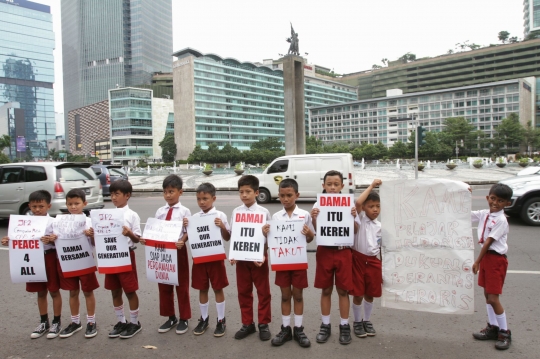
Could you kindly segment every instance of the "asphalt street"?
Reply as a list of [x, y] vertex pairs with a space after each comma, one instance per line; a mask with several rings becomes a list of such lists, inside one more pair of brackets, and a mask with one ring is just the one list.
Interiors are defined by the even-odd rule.
[[[161, 335], [156, 331], [165, 318], [159, 316], [157, 284], [147, 281], [144, 269], [144, 251], [140, 244], [136, 251], [139, 280], [140, 315], [143, 331], [130, 340], [110, 339], [106, 336], [116, 322], [110, 293], [103, 288], [104, 275], [97, 275], [101, 288], [95, 291], [97, 306], [96, 313], [98, 336], [92, 339], [84, 339], [84, 330], [67, 339], [30, 339], [30, 334], [39, 321], [35, 294], [27, 293], [23, 284], [12, 284], [10, 280], [8, 250], [0, 250], [1, 280], [0, 301], [4, 309], [0, 312], [0, 358], [80, 358], [211, 357], [235, 358], [250, 357], [265, 358], [302, 357], [439, 358], [538, 358], [540, 345], [540, 300], [540, 241], [537, 228], [525, 225], [520, 219], [510, 218], [509, 254], [509, 271], [501, 301], [506, 311], [513, 338], [512, 347], [507, 352], [498, 352], [494, 347], [494, 342], [480, 342], [473, 339], [471, 333], [484, 327], [487, 319], [482, 290], [476, 285], [474, 315], [443, 315], [381, 308], [377, 299], [372, 320], [378, 335], [362, 339], [354, 337], [351, 345], [343, 346], [339, 344], [337, 293], [333, 295], [331, 318], [332, 322], [332, 335], [326, 344], [316, 344], [315, 338], [321, 322], [319, 305], [320, 291], [313, 287], [315, 268], [315, 252], [308, 253], [309, 266], [308, 273], [310, 287], [304, 291], [305, 308], [304, 313], [305, 332], [312, 342], [311, 348], [302, 349], [294, 341], [277, 348], [272, 347], [270, 342], [261, 342], [256, 333], [243, 340], [234, 340], [234, 333], [241, 327], [234, 266], [226, 265], [230, 285], [225, 289], [227, 329], [225, 337], [215, 338], [212, 333], [216, 323], [216, 311], [214, 297], [210, 295], [210, 328], [203, 336], [192, 335], [199, 316], [198, 293], [191, 289], [192, 318], [189, 322], [190, 332], [178, 336], [173, 331]], [[140, 216], [142, 224], [155, 214], [156, 209], [166, 202], [158, 195], [132, 197], [129, 204]], [[272, 296], [272, 322], [270, 326], [273, 337], [281, 326], [280, 291], [274, 284], [274, 273], [270, 273]], [[217, 195], [216, 207], [229, 215], [241, 202], [235, 192], [224, 192]], [[473, 190], [473, 209], [486, 208], [486, 189]], [[180, 199], [194, 214], [198, 209], [194, 194], [186, 194]], [[69, 322], [68, 293], [62, 291], [63, 301], [62, 320], [65, 327]], [[0, 221], [0, 237], [7, 234], [8, 220]], [[278, 202], [265, 205], [272, 214], [281, 209]], [[86, 323], [84, 299], [81, 292], [81, 320]], [[298, 203], [301, 208], [308, 210], [312, 207], [312, 200]], [[106, 208], [113, 208], [111, 202], [106, 202]], [[144, 349], [147, 344], [158, 349]], [[52, 304], [49, 297], [49, 307], [52, 312]], [[127, 309], [127, 299], [123, 302]], [[313, 243], [309, 248], [316, 249]]]

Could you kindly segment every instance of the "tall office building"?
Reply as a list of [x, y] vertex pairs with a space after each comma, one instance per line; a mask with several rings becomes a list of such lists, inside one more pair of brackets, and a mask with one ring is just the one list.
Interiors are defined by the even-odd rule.
[[[47, 156], [47, 140], [55, 139], [56, 132], [53, 91], [54, 75], [53, 51], [55, 44], [50, 7], [29, 1], [23, 0], [0, 0], [0, 29], [2, 36], [0, 43], [0, 135], [6, 134], [11, 137], [12, 143], [9, 153], [12, 159], [16, 157], [35, 157], [42, 158]], [[17, 152], [16, 139], [19, 138], [19, 151]]]
[[69, 111], [107, 99], [109, 89], [146, 84], [151, 84], [153, 72], [170, 72], [172, 68], [172, 0], [61, 0], [62, 24], [63, 69], [64, 91], [64, 110], [66, 121]]
[[523, 5], [524, 9], [524, 37], [526, 37], [530, 32], [540, 30], [540, 0], [524, 0]]

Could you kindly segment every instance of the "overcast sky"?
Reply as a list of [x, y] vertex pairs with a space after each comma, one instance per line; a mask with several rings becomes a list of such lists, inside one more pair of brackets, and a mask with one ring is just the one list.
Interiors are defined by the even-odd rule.
[[[348, 73], [370, 69], [374, 63], [381, 65], [381, 58], [393, 60], [408, 52], [415, 53], [417, 57], [436, 56], [455, 48], [455, 44], [467, 41], [482, 45], [498, 42], [497, 33], [502, 30], [510, 32], [512, 36], [523, 37], [523, 0], [313, 0], [309, 1], [289, 0], [258, 1], [254, 0], [209, 0], [201, 1], [173, 0], [173, 37], [174, 51], [190, 47], [205, 53], [214, 53], [224, 57], [233, 57], [241, 61], [255, 62], [270, 58], [277, 58], [287, 52], [289, 44], [285, 41], [290, 35], [290, 21], [299, 34], [301, 55], [308, 53], [309, 62], [331, 68], [337, 73]], [[55, 63], [55, 112], [63, 112], [62, 64], [61, 45], [60, 0], [32, 0], [51, 6], [56, 38]]]

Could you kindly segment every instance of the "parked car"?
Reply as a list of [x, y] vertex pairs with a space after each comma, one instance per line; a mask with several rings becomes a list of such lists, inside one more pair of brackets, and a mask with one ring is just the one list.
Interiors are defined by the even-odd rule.
[[100, 209], [104, 207], [101, 185], [95, 174], [90, 168], [91, 163], [53, 162], [25, 162], [25, 163], [0, 164], [0, 218], [8, 218], [12, 214], [31, 214], [28, 205], [28, 198], [31, 193], [37, 190], [47, 190], [52, 196], [52, 204], [49, 214], [54, 217], [59, 214], [68, 213], [65, 196], [68, 191], [75, 188], [79, 188], [85, 191], [87, 203], [85, 210], [86, 214], [92, 209]]
[[91, 167], [94, 172], [99, 179], [101, 183], [102, 188], [104, 197], [110, 197], [110, 192], [109, 188], [111, 183], [117, 180], [122, 180], [120, 179], [128, 180], [128, 175], [124, 169], [122, 165], [92, 165]]
[[540, 166], [538, 165], [534, 166], [530, 166], [525, 168], [517, 173], [517, 176], [534, 175], [540, 175]]
[[499, 182], [509, 186], [513, 191], [511, 202], [511, 205], [504, 209], [505, 213], [511, 216], [518, 216], [527, 224], [536, 226], [540, 226], [540, 175], [528, 175], [526, 176], [518, 176], [502, 180]]

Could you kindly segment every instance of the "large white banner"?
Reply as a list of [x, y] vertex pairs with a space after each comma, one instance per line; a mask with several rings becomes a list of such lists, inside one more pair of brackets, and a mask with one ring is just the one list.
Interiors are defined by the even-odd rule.
[[8, 230], [10, 271], [11, 277], [13, 283], [37, 282], [46, 282], [47, 280], [45, 265], [43, 244], [40, 239], [45, 233], [49, 218], [46, 216], [34, 216], [12, 215], [10, 217]]
[[271, 264], [272, 271], [295, 270], [302, 270], [308, 268], [307, 255], [307, 242], [306, 237], [302, 232], [305, 221], [302, 219], [289, 219], [285, 220], [272, 220], [267, 223], [270, 225], [270, 230], [267, 236], [267, 240], [269, 249]]
[[229, 259], [259, 262], [263, 261], [264, 257], [264, 246], [266, 239], [262, 232], [262, 228], [266, 222], [266, 214], [262, 212], [239, 212], [234, 214], [235, 216], [231, 234], [231, 243], [229, 253]]
[[352, 246], [354, 243], [354, 218], [351, 214], [351, 209], [355, 206], [354, 195], [350, 194], [317, 194], [317, 201], [319, 212], [317, 219], [317, 235], [316, 237], [317, 245], [326, 246]]
[[194, 216], [189, 218], [187, 229], [189, 241], [187, 243], [191, 250], [193, 261], [196, 264], [222, 260], [226, 259], [225, 251], [221, 234], [221, 230], [214, 222], [217, 217], [217, 213], [213, 212], [199, 216]]
[[474, 262], [474, 247], [471, 223], [471, 196], [466, 183], [440, 179], [427, 180], [403, 180], [384, 182], [380, 188], [382, 221], [383, 294], [382, 299], [382, 306], [392, 308], [450, 314], [472, 314], [474, 310], [474, 277], [471, 266]]

